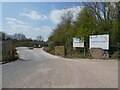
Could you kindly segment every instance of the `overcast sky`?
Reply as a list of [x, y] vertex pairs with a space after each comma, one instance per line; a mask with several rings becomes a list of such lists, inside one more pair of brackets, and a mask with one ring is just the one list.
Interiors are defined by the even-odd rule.
[[47, 40], [52, 31], [53, 27], [54, 29], [60, 21], [60, 17], [67, 11], [72, 11], [74, 16], [74, 18], [76, 18], [78, 14], [81, 10], [82, 8], [81, 3], [77, 2], [55, 2], [57, 3], [51, 2], [18, 2], [3, 2], [2, 5], [2, 28], [5, 33], [12, 35], [16, 33], [22, 33], [26, 35], [29, 38], [35, 39], [36, 37], [36, 36], [40, 35], [45, 39], [43, 40]]

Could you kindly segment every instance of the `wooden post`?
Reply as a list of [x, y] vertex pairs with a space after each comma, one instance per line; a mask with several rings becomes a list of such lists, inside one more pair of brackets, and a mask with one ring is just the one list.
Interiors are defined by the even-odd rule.
[[86, 49], [85, 51], [86, 48], [84, 46], [84, 57], [86, 54]]

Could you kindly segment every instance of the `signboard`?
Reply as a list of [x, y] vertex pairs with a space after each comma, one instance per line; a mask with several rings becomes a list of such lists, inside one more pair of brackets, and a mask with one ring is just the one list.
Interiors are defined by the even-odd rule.
[[93, 35], [89, 37], [89, 41], [90, 49], [93, 48], [101, 48], [105, 50], [109, 50], [109, 35], [107, 34], [105, 35]]
[[82, 38], [73, 38], [73, 47], [84, 47], [84, 39]]

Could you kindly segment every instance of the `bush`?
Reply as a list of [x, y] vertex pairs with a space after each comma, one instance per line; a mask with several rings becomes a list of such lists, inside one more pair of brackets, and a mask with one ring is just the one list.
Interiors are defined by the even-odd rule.
[[111, 56], [111, 58], [116, 59], [116, 58], [120, 59], [120, 51], [118, 51], [114, 52]]
[[55, 50], [54, 47], [44, 47], [43, 50], [51, 54], [55, 54]]
[[71, 48], [67, 48], [66, 51], [66, 56], [64, 57], [69, 58], [88, 58], [89, 56], [89, 52], [86, 52], [84, 56], [84, 50], [85, 49], [81, 48], [74, 50], [73, 47]]

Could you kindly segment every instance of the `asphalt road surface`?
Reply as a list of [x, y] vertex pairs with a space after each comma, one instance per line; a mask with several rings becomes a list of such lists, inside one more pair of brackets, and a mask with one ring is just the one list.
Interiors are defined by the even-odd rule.
[[118, 61], [111, 60], [91, 60], [85, 59], [87, 60], [81, 59], [67, 59], [56, 56], [51, 55], [45, 52], [41, 49], [40, 48], [38, 49], [30, 50], [26, 47], [21, 47], [17, 48], [20, 58], [21, 59], [10, 63], [4, 64], [2, 67], [2, 87], [5, 88], [118, 88]]

